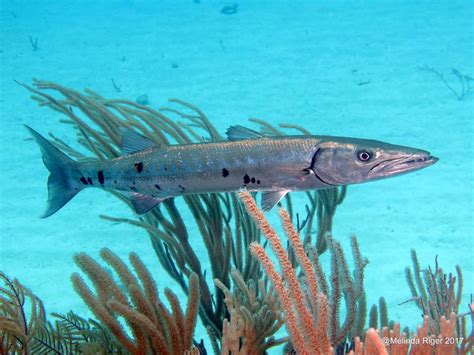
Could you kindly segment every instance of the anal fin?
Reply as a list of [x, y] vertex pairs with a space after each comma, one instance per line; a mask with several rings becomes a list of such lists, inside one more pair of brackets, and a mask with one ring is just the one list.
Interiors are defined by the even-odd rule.
[[137, 193], [131, 193], [130, 197], [130, 201], [134, 209], [137, 214], [143, 214], [149, 211], [155, 207], [160, 203], [166, 199], [164, 198], [159, 198], [143, 194]]
[[278, 191], [266, 191], [262, 192], [261, 203], [261, 207], [263, 211], [268, 211], [272, 209], [289, 191], [287, 190], [282, 190]]

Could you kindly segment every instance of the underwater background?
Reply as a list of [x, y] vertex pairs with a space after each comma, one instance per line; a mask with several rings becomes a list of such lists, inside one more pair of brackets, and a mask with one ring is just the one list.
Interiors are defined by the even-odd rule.
[[[38, 106], [15, 80], [29, 84], [35, 78], [51, 81], [79, 90], [90, 88], [106, 97], [135, 99], [147, 94], [150, 107], [162, 107], [173, 96], [190, 102], [201, 108], [223, 135], [227, 126], [239, 124], [255, 128], [246, 120], [257, 117], [273, 124], [295, 122], [315, 134], [367, 138], [429, 150], [441, 160], [428, 169], [395, 178], [348, 187], [347, 196], [334, 217], [333, 234], [348, 251], [351, 235], [356, 234], [363, 254], [370, 261], [365, 271], [365, 288], [369, 307], [383, 295], [387, 300], [390, 318], [412, 328], [421, 322], [420, 310], [412, 303], [399, 304], [411, 298], [403, 271], [410, 262], [410, 249], [416, 250], [421, 266], [433, 265], [436, 255], [446, 272], [454, 272], [456, 263], [463, 268], [464, 281], [462, 311], [466, 311], [473, 288], [474, 184], [474, 94], [462, 91], [462, 84], [474, 86], [473, 16], [474, 1], [239, 1], [235, 3], [223, 1], [1, 1], [0, 84], [0, 270], [19, 279], [42, 299], [48, 313], [73, 311], [86, 317], [93, 315], [71, 286], [70, 275], [79, 269], [72, 261], [73, 254], [83, 251], [94, 257], [106, 246], [124, 258], [134, 250], [154, 274], [158, 287], [170, 287], [185, 299], [178, 286], [161, 269], [145, 231], [125, 224], [113, 224], [97, 217], [102, 214], [132, 218], [131, 209], [107, 192], [91, 189], [81, 193], [57, 214], [47, 219], [38, 218], [46, 206], [48, 173], [41, 160], [40, 152], [22, 125], [27, 124], [46, 136], [50, 132], [72, 146], [76, 136], [67, 126], [58, 123], [61, 114]], [[206, 252], [197, 229], [190, 240], [198, 255]], [[293, 193], [295, 208], [304, 208], [304, 193]], [[207, 337], [204, 330], [198, 325], [196, 339]], [[268, 218], [278, 226], [277, 214], [272, 210]], [[462, 82], [452, 69], [465, 76]]]

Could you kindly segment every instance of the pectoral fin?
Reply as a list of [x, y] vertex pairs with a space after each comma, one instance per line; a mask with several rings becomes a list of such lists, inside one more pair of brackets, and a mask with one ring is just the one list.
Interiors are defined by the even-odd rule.
[[261, 206], [262, 210], [267, 211], [271, 210], [289, 191], [287, 190], [282, 190], [278, 191], [272, 191], [262, 192], [261, 202]]
[[166, 199], [164, 198], [158, 198], [151, 196], [138, 193], [131, 193], [130, 196], [130, 201], [134, 209], [137, 214], [143, 214], [149, 211], [160, 203]]

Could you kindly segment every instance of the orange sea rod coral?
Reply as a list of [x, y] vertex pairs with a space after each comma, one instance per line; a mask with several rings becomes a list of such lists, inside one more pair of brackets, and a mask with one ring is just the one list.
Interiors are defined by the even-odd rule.
[[294, 348], [300, 354], [330, 354], [330, 345], [327, 333], [328, 315], [328, 307], [325, 295], [318, 292], [317, 279], [300, 239], [293, 227], [286, 212], [281, 210], [280, 214], [286, 231], [290, 238], [290, 242], [305, 275], [308, 293], [304, 292], [305, 287], [301, 284], [291, 263], [289, 257], [278, 236], [256, 205], [254, 200], [248, 192], [242, 192], [240, 196], [248, 212], [255, 220], [269, 242], [277, 257], [283, 276], [283, 280], [262, 246], [257, 243], [252, 243], [250, 247], [253, 255], [259, 260], [273, 284], [285, 311], [286, 325]]
[[[359, 334], [363, 336], [363, 340], [347, 331], [346, 321], [341, 328], [334, 313], [338, 311], [329, 305], [326, 287], [322, 282], [325, 278], [318, 269], [320, 265], [309, 259], [299, 235], [291, 221], [289, 214], [281, 208], [279, 212], [282, 223], [299, 267], [298, 271], [294, 269], [288, 253], [277, 234], [256, 204], [252, 196], [246, 192], [241, 192], [240, 197], [249, 213], [260, 228], [276, 256], [280, 270], [270, 258], [263, 246], [255, 242], [250, 245], [251, 254], [260, 262], [278, 294], [285, 317], [285, 322], [292, 345], [297, 354], [319, 354], [330, 355], [335, 353], [335, 347], [349, 339], [354, 339], [352, 350], [345, 350], [350, 355], [424, 355], [467, 354], [472, 347], [470, 341], [464, 341], [461, 347], [457, 347], [455, 342], [449, 342], [448, 339], [456, 339], [456, 313], [451, 313], [449, 317], [440, 317], [439, 321], [440, 327], [439, 331], [429, 326], [434, 320], [428, 316], [424, 317], [422, 326], [418, 327], [417, 332], [410, 338], [400, 331], [400, 326], [397, 322], [391, 329], [384, 327], [381, 331], [371, 328], [366, 331], [361, 330]], [[331, 280], [333, 287], [341, 287], [337, 282], [337, 273], [332, 273]], [[366, 262], [357, 254], [362, 269]], [[355, 307], [349, 307], [347, 312], [356, 313]], [[340, 245], [336, 245], [341, 255]], [[353, 319], [357, 316], [353, 314], [349, 316]], [[337, 328], [335, 336], [330, 336]], [[345, 284], [351, 284], [348, 279]], [[299, 269], [303, 275], [299, 276]], [[356, 297], [354, 291], [352, 297]], [[340, 275], [345, 276], [343, 271]], [[362, 280], [358, 284], [362, 285]]]

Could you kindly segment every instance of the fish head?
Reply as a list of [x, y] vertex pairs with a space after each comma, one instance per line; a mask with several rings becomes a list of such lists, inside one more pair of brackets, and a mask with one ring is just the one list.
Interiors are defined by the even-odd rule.
[[326, 137], [317, 145], [313, 160], [313, 170], [317, 178], [327, 185], [346, 185], [387, 178], [418, 170], [430, 166], [437, 162], [438, 158], [434, 157], [427, 151], [415, 148], [390, 144], [374, 140]]

